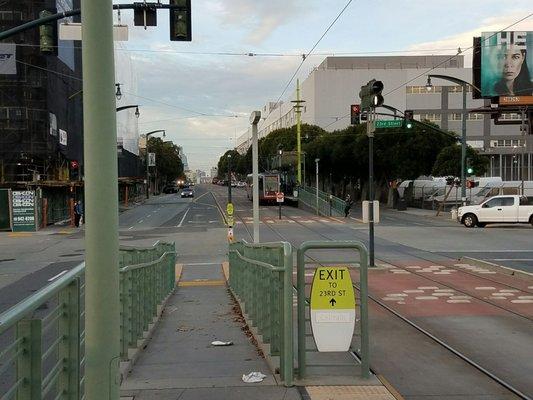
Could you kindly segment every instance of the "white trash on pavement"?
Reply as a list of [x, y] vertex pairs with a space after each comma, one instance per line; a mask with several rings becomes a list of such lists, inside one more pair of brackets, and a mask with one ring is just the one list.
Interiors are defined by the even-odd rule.
[[243, 382], [248, 383], [255, 383], [262, 382], [267, 375], [264, 374], [260, 372], [252, 372], [247, 375], [243, 375], [242, 378]]

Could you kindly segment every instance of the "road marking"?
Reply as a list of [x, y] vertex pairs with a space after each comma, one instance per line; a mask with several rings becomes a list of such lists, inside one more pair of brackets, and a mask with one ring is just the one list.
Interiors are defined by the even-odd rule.
[[177, 224], [177, 227], [181, 227], [190, 209], [191, 208], [187, 208], [187, 209], [182, 218], [179, 224], [178, 226]]
[[522, 299], [533, 300], [533, 296], [520, 296], [517, 298]]
[[521, 299], [519, 300], [511, 300], [511, 303], [526, 304], [533, 303], [533, 300], [525, 299]]
[[418, 296], [414, 298], [417, 300], [438, 300], [438, 297], [432, 296]]
[[180, 281], [178, 284], [179, 287], [190, 287], [209, 286], [224, 286], [226, 282], [223, 280], [201, 280], [199, 281]]
[[475, 290], [496, 290], [496, 288], [494, 287], [475, 287]]
[[431, 286], [424, 286], [420, 287], [416, 287], [419, 289], [422, 290], [435, 290], [439, 289], [439, 287]]
[[127, 229], [130, 230], [131, 230], [135, 227], [132, 226]]
[[48, 278], [48, 282], [51, 282], [60, 277], [66, 273], [68, 272], [68, 270], [64, 270], [58, 274], [54, 276], [49, 279]]
[[148, 213], [147, 218], [150, 218], [151, 216], [151, 214], [149, 214]]
[[522, 261], [529, 262], [533, 261], [533, 259], [528, 259], [508, 258], [504, 258], [502, 259], [493, 259], [493, 261]]
[[142, 219], [138, 221], [139, 224], [143, 223], [144, 220]]
[[432, 250], [429, 252], [434, 253], [508, 253], [513, 252], [517, 253], [522, 252], [533, 253], [533, 250], [529, 249], [523, 250], [489, 250], [485, 249], [483, 250]]
[[409, 290], [405, 290], [402, 292], [407, 293], [424, 293], [424, 290], [416, 289], [407, 289]]
[[470, 300], [464, 299], [450, 299], [452, 300], [448, 300], [445, 302], [454, 304], [459, 303], [471, 303]]

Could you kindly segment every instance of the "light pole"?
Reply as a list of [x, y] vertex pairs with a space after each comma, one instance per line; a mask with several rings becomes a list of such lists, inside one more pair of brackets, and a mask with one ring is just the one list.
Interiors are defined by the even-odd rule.
[[138, 119], [140, 117], [139, 106], [140, 105], [127, 105], [125, 106], [121, 106], [116, 108], [116, 112], [118, 112], [128, 109], [136, 108], [135, 115]]
[[[283, 151], [280, 144], [279, 146], [278, 144], [278, 175], [279, 173], [278, 182], [278, 193], [281, 193], [281, 173], [282, 157]], [[282, 202], [278, 200], [279, 210], [279, 218], [281, 221], [282, 209]]]
[[428, 74], [427, 79], [426, 88], [429, 92], [433, 86], [430, 78], [443, 79], [457, 84], [462, 87], [462, 123], [461, 146], [461, 201], [464, 206], [466, 203], [466, 155], [466, 130], [467, 108], [466, 100], [467, 85], [477, 90], [480, 90], [472, 84], [461, 79], [445, 75], [438, 75]]
[[145, 134], [146, 140], [146, 198], [149, 199], [150, 185], [149, 164], [149, 152], [148, 150], [149, 136], [154, 134], [157, 133], [163, 133], [163, 138], [166, 135], [165, 130], [155, 130]]
[[316, 210], [318, 216], [319, 214], [319, 163], [320, 159], [318, 158], [315, 159], [316, 169]]
[[261, 118], [261, 111], [253, 111], [250, 116], [250, 123], [252, 126], [252, 157], [253, 179], [252, 195], [253, 201], [253, 239], [254, 243], [259, 243], [259, 194], [258, 161], [258, 127], [257, 125]]

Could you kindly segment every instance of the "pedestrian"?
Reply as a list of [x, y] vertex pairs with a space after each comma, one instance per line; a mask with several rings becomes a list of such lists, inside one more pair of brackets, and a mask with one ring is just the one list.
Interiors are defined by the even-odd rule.
[[352, 200], [350, 195], [348, 194], [345, 201], [345, 209], [344, 207], [345, 218], [348, 217], [351, 208], [353, 204], [353, 200]]
[[74, 218], [75, 226], [78, 227], [79, 227], [81, 218], [82, 218], [83, 213], [83, 209], [80, 201], [78, 199], [75, 203], [74, 208]]

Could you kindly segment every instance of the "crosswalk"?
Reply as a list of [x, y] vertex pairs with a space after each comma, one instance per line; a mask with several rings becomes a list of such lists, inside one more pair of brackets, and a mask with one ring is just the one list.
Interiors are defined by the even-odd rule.
[[[332, 223], [337, 224], [346, 224], [347, 222], [342, 219], [334, 217], [312, 216], [282, 216], [281, 219], [270, 217], [266, 217], [260, 218], [260, 224], [315, 224], [319, 223], [330, 224]], [[240, 221], [236, 221], [236, 225], [243, 224], [253, 224], [253, 217], [242, 217]]]

